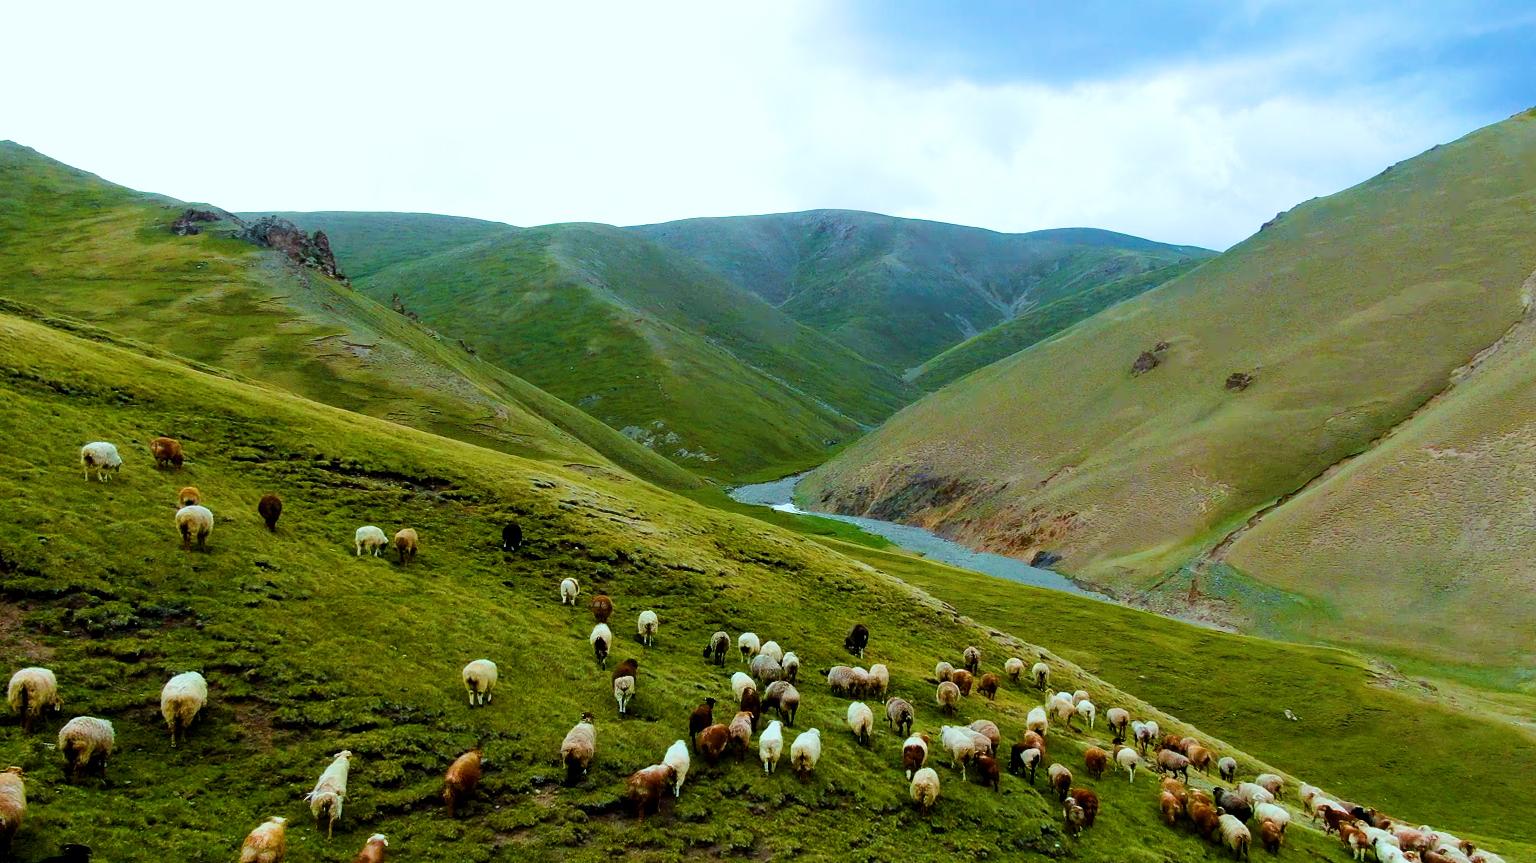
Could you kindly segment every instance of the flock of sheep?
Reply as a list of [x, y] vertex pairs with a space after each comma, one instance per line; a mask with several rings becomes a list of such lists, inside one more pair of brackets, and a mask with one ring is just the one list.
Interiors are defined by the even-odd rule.
[[[1247, 859], [1254, 821], [1265, 850], [1278, 854], [1292, 815], [1280, 802], [1285, 782], [1275, 774], [1260, 774], [1251, 782], [1236, 783], [1237, 763], [1191, 737], [1163, 734], [1155, 720], [1135, 721], [1124, 707], [1105, 711], [1109, 749], [1089, 744], [1083, 751], [1083, 772], [1099, 781], [1112, 763], [1132, 781], [1144, 763], [1162, 775], [1157, 808], [1169, 827], [1187, 823], [1201, 836], [1228, 847], [1236, 859]], [[785, 728], [793, 728], [801, 699], [801, 659], [775, 642], [744, 631], [734, 641], [746, 671], [735, 671], [728, 682], [738, 708], [727, 722], [715, 722], [716, 697], [705, 698], [689, 715], [687, 737], [676, 740], [658, 762], [628, 776], [624, 795], [641, 821], [668, 796], [679, 797], [695, 756], [712, 766], [730, 753], [744, 761], [757, 734], [757, 758], [766, 774], [774, 773], [785, 754]], [[1053, 731], [1094, 732], [1099, 712], [1086, 691], [1050, 693], [1051, 666], [1040, 660], [1026, 671], [1023, 658], [1009, 657], [999, 673], [983, 672], [980, 648], [967, 646], [958, 667], [944, 660], [935, 666], [935, 705], [949, 715], [973, 692], [993, 700], [1006, 679], [1046, 693], [1043, 704], [1033, 707], [1007, 757], [1006, 770], [1034, 787], [1038, 768], [1045, 763], [1047, 790], [1061, 803], [1064, 831], [1072, 837], [1093, 826], [1099, 811], [1098, 794], [1077, 782], [1067, 764], [1048, 761], [1046, 739]], [[941, 800], [941, 774], [928, 764], [932, 734], [911, 732], [917, 712], [908, 700], [891, 694], [891, 673], [884, 664], [867, 668], [839, 665], [823, 671], [830, 695], [848, 699], [845, 724], [857, 745], [873, 746], [876, 720], [870, 701], [883, 703], [889, 731], [903, 739], [899, 760], [913, 804], [926, 816]], [[1500, 857], [1440, 831], [1395, 823], [1374, 811], [1325, 797], [1315, 786], [1301, 785], [1299, 802], [1328, 833], [1336, 833], [1357, 861], [1370, 854], [1380, 863], [1503, 863]], [[979, 720], [967, 725], [941, 725], [938, 743], [963, 782], [971, 772], [985, 787], [1000, 790], [1002, 732], [992, 720]], [[100, 717], [76, 716], [63, 725], [57, 737], [68, 782], [93, 774], [104, 782], [115, 739], [112, 723]], [[46, 715], [60, 711], [59, 684], [52, 670], [30, 666], [12, 674], [6, 695], [26, 734]], [[208, 702], [208, 684], [200, 673], [187, 672], [170, 677], [161, 692], [161, 712], [174, 745], [185, 741], [187, 730]], [[328, 837], [342, 816], [352, 752], [337, 752], [306, 797], [318, 828], [324, 824]], [[597, 754], [595, 715], [587, 711], [563, 739], [558, 753], [569, 785], [584, 781]], [[474, 748], [458, 757], [445, 772], [441, 796], [448, 815], [454, 818], [474, 794], [484, 766], [482, 751]], [[20, 767], [0, 771], [0, 860], [4, 859], [26, 812], [25, 780]], [[282, 863], [286, 854], [286, 819], [274, 816], [253, 829], [243, 842], [240, 863]], [[205, 544], [213, 522], [194, 488], [182, 489], [176, 523], [186, 545]], [[609, 622], [615, 606], [610, 597], [599, 594], [586, 603], [595, 621], [588, 637], [597, 664], [605, 670], [615, 641]], [[471, 709], [491, 704], [499, 670], [491, 659], [476, 659], [463, 666], [461, 677]], [[800, 779], [811, 779], [824, 749], [821, 729], [799, 731], [788, 747], [789, 766]], [[87, 478], [107, 479], [123, 463], [113, 445], [97, 441], [80, 451]], [[610, 674], [618, 715], [626, 716], [637, 693], [638, 660], [625, 659]], [[355, 533], [356, 554], [378, 554], [389, 543], [380, 529], [368, 525]], [[728, 632], [716, 631], [702, 650], [705, 660], [723, 669], [732, 643]], [[636, 641], [653, 648], [661, 621], [649, 608], [636, 617]], [[183, 459], [180, 444], [160, 437], [150, 445], [158, 464], [179, 466]], [[382, 863], [388, 842], [384, 834], [373, 834], [355, 858], [355, 863]], [[849, 655], [862, 659], [870, 642], [870, 629], [858, 623], [843, 641]], [[415, 556], [416, 531], [404, 529], [393, 538], [402, 565]], [[1189, 785], [1191, 767], [1208, 775], [1213, 766], [1228, 789], [1213, 783], [1210, 792]], [[282, 505], [275, 495], [266, 495], [258, 508], [268, 528], [274, 530]], [[561, 604], [575, 607], [582, 588], [574, 578], [564, 578], [557, 589]], [[503, 548], [514, 551], [522, 541], [521, 528], [511, 523], [503, 529]], [[90, 849], [73, 844], [56, 861], [85, 861]], [[778, 715], [758, 732], [765, 712]]]

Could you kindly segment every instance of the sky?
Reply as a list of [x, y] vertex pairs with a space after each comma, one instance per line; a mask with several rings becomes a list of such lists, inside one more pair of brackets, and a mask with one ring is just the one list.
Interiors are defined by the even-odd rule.
[[1013, 231], [1085, 225], [1222, 250], [1284, 208], [1358, 183], [1396, 162], [1536, 104], [1536, 9], [1527, 2], [1281, 2], [1277, 0], [1165, 3], [820, 0], [816, 2], [450, 2], [76, 3], [12, 4], [0, 33], [0, 135], [127, 186], [237, 210], [387, 210], [449, 213], [528, 225], [575, 220], [635, 224], [691, 217], [832, 208], [860, 209]]

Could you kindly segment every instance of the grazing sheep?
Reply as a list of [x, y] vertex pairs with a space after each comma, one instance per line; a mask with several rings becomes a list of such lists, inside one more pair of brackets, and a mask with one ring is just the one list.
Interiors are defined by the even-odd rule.
[[981, 660], [981, 651], [974, 646], [968, 646], [963, 650], [962, 659], [964, 668], [974, 675], [979, 673], [979, 667]]
[[21, 727], [24, 733], [30, 733], [35, 722], [45, 711], [58, 712], [62, 706], [55, 673], [44, 667], [26, 667], [15, 672], [10, 679], [7, 691], [8, 702], [13, 711], [19, 715]]
[[813, 728], [798, 734], [791, 746], [790, 754], [792, 767], [797, 775], [803, 779], [808, 778], [814, 769], [821, 755], [821, 744], [820, 733], [818, 729]]
[[86, 444], [80, 449], [80, 457], [84, 472], [84, 477], [88, 481], [92, 478], [93, 472], [98, 481], [105, 482], [119, 471], [123, 462], [115, 446], [111, 443], [98, 441]]
[[1284, 834], [1284, 829], [1273, 820], [1261, 820], [1259, 832], [1260, 841], [1267, 852], [1273, 855], [1277, 855], [1282, 845]]
[[957, 709], [961, 694], [957, 685], [951, 681], [944, 681], [938, 685], [936, 696], [936, 704], [947, 714], [953, 714]]
[[729, 648], [729, 634], [724, 631], [716, 631], [711, 637], [710, 641], [703, 652], [703, 657], [711, 661], [714, 665], [723, 667], [725, 655]]
[[1254, 817], [1261, 821], [1270, 821], [1275, 823], [1283, 833], [1289, 825], [1291, 817], [1286, 809], [1274, 803], [1261, 802], [1255, 804], [1253, 808]]
[[731, 679], [731, 685], [734, 697], [740, 702], [743, 692], [748, 689], [757, 689], [757, 684], [750, 675], [739, 671], [733, 673]]
[[372, 556], [377, 557], [381, 555], [384, 549], [388, 544], [388, 539], [382, 530], [376, 526], [368, 525], [357, 529], [354, 536], [356, 549], [356, 556], [360, 557], [366, 549]]
[[940, 730], [941, 745], [950, 754], [952, 767], [960, 770], [963, 780], [966, 772], [966, 765], [973, 760], [977, 754], [986, 750], [985, 738], [973, 733], [966, 727], [943, 725]]
[[0, 772], [0, 859], [10, 859], [10, 851], [13, 839], [25, 817], [27, 809], [23, 772], [21, 767], [11, 766]]
[[1115, 752], [1115, 758], [1118, 765], [1128, 772], [1128, 781], [1133, 783], [1136, 769], [1142, 762], [1141, 756], [1133, 749], [1129, 747], [1122, 747]]
[[656, 613], [652, 610], [646, 609], [639, 614], [637, 620], [637, 637], [641, 643], [648, 647], [653, 646], [659, 623]]
[[660, 805], [664, 793], [673, 783], [675, 774], [672, 768], [664, 764], [648, 766], [634, 773], [626, 780], [626, 797], [635, 803], [637, 819], [643, 824], [646, 810], [654, 807], [659, 815]]
[[1045, 662], [1038, 662], [1031, 668], [1031, 675], [1035, 685], [1038, 690], [1045, 690], [1049, 682], [1050, 668]]
[[769, 655], [760, 653], [753, 657], [749, 665], [749, 670], [752, 676], [765, 684], [780, 680], [783, 676], [782, 667]]
[[341, 817], [346, 794], [352, 753], [348, 750], [343, 750], [333, 756], [333, 760], [322, 773], [314, 787], [304, 798], [309, 804], [318, 831], [322, 822], [322, 817], [326, 819], [327, 839], [332, 838], [334, 825]]
[[889, 688], [890, 678], [889, 670], [884, 664], [876, 663], [871, 666], [868, 672], [868, 683], [865, 694], [869, 698], [878, 698], [882, 703], [886, 700]]
[[1075, 707], [1082, 702], [1090, 699], [1089, 693], [1085, 690], [1080, 689], [1073, 692], [1070, 697]]
[[1128, 711], [1119, 707], [1112, 707], [1106, 713], [1107, 724], [1114, 733], [1123, 742], [1130, 721], [1130, 715]]
[[783, 679], [791, 683], [797, 683], [800, 666], [800, 660], [796, 653], [787, 651], [784, 655], [781, 665], [783, 672]]
[[208, 693], [206, 680], [199, 672], [185, 672], [174, 676], [164, 685], [161, 695], [160, 708], [171, 735], [173, 748], [179, 739], [184, 740], [188, 728], [206, 704]]
[[1015, 743], [1012, 748], [1010, 756], [1010, 771], [1024, 778], [1033, 786], [1037, 769], [1043, 757], [1042, 751], [1037, 748], [1026, 746], [1021, 743]]
[[1236, 817], [1243, 822], [1251, 820], [1253, 811], [1251, 801], [1241, 794], [1218, 787], [1213, 787], [1211, 791], [1214, 803], [1224, 811]]
[[1000, 791], [1000, 769], [996, 758], [991, 755], [983, 754], [977, 754], [975, 761], [979, 783], [985, 787], [989, 787], [996, 791]]
[[[283, 510], [283, 503], [280, 497], [274, 493], [266, 493], [259, 499], [257, 510], [269, 532], [275, 532], [276, 526]], [[381, 837], [383, 834], [375, 834]]]
[[1090, 777], [1096, 779], [1101, 778], [1108, 765], [1108, 753], [1096, 746], [1091, 746], [1084, 750], [1085, 769]]
[[154, 439], [149, 443], [149, 448], [157, 468], [163, 468], [171, 466], [179, 469], [185, 463], [181, 443], [173, 438], [161, 436]]
[[1263, 788], [1271, 794], [1275, 800], [1280, 799], [1284, 788], [1284, 779], [1279, 775], [1268, 773], [1258, 774], [1253, 783]]
[[852, 667], [841, 665], [831, 667], [826, 673], [826, 678], [832, 695], [840, 697], [859, 697], [857, 678]]
[[472, 749], [458, 757], [451, 765], [445, 775], [442, 795], [447, 811], [448, 817], [455, 818], [460, 807], [472, 797], [481, 778], [484, 761], [482, 751], [478, 749]]
[[1099, 799], [1096, 793], [1089, 789], [1081, 787], [1072, 787], [1068, 793], [1068, 799], [1076, 802], [1081, 808], [1084, 814], [1083, 828], [1093, 828], [1100, 806]]
[[1011, 682], [1017, 683], [1024, 670], [1024, 664], [1022, 659], [1018, 657], [1009, 657], [1004, 664], [1004, 669]]
[[1051, 787], [1057, 794], [1060, 800], [1066, 800], [1071, 787], [1073, 778], [1069, 769], [1058, 763], [1052, 763], [1048, 770], [1048, 780]]
[[106, 783], [106, 768], [115, 743], [115, 734], [112, 725], [108, 720], [87, 716], [79, 716], [72, 719], [62, 727], [59, 733], [57, 747], [64, 757], [64, 768], [66, 781], [74, 783], [87, 773], [95, 773]]
[[1046, 751], [1044, 736], [1038, 732], [1031, 730], [1026, 730], [1020, 738], [1024, 748], [1033, 748], [1039, 750], [1043, 756]]
[[1074, 799], [1066, 798], [1063, 802], [1063, 832], [1070, 837], [1076, 837], [1080, 835], [1085, 826], [1086, 816], [1081, 806]]
[[1157, 767], [1159, 772], [1177, 775], [1182, 774], [1184, 779], [1188, 781], [1189, 758], [1173, 750], [1166, 749], [1158, 752], [1156, 762]]
[[688, 724], [689, 740], [692, 745], [697, 746], [697, 736], [703, 730], [713, 724], [713, 708], [717, 701], [712, 697], [708, 697], [691, 711]]
[[1232, 756], [1224, 756], [1217, 762], [1218, 773], [1221, 780], [1230, 783], [1234, 781], [1237, 768], [1237, 762]]
[[739, 711], [728, 726], [728, 739], [727, 750], [734, 749], [737, 753], [739, 761], [743, 761], [750, 744], [755, 725], [755, 718], [752, 712], [746, 711]]
[[969, 726], [971, 730], [980, 734], [988, 740], [988, 751], [991, 755], [996, 753], [1001, 742], [1002, 737], [997, 725], [992, 721], [983, 719], [972, 722]]
[[[596, 623], [608, 623], [614, 609], [613, 603], [610, 597], [605, 594], [598, 594], [593, 596], [589, 603], [589, 608]], [[572, 594], [572, 605], [574, 605], [575, 594]]]
[[851, 678], [851, 697], [862, 698], [871, 690], [873, 681], [869, 671], [861, 667], [853, 667], [850, 672]]
[[1186, 754], [1190, 761], [1191, 766], [1200, 771], [1205, 773], [1209, 772], [1214, 757], [1208, 749], [1201, 745], [1197, 744], [1188, 747]]
[[393, 538], [393, 544], [398, 556], [398, 561], [402, 566], [408, 564], [416, 556], [419, 546], [419, 538], [416, 530], [412, 528], [403, 528], [397, 532]]
[[[1246, 782], [1238, 785], [1237, 790], [1253, 804], [1264, 803], [1275, 803], [1275, 796], [1268, 789], [1252, 782]], [[1390, 820], [1385, 822], [1390, 825]]]
[[560, 750], [560, 758], [566, 770], [566, 785], [572, 785], [586, 777], [595, 754], [596, 739], [595, 719], [592, 713], [584, 712], [579, 722], [570, 729], [563, 739]]
[[755, 687], [744, 691], [738, 705], [738, 710], [750, 713], [753, 718], [753, 725], [754, 729], [763, 709], [761, 697]]
[[902, 765], [907, 778], [911, 779], [919, 769], [923, 768], [927, 761], [929, 748], [929, 737], [925, 735], [911, 735], [904, 741], [902, 751]]
[[187, 486], [180, 489], [177, 496], [177, 504], [178, 508], [201, 503], [202, 497], [199, 489], [194, 486]]
[[748, 663], [751, 658], [758, 653], [760, 646], [760, 642], [759, 638], [755, 633], [749, 632], [744, 632], [737, 638], [737, 644], [742, 660], [743, 664]]
[[909, 702], [899, 697], [893, 697], [886, 702], [886, 710], [889, 728], [895, 735], [908, 736], [915, 718], [915, 710]]
[[524, 538], [522, 529], [517, 522], [509, 522], [503, 526], [501, 546], [502, 550], [508, 552], [516, 552], [521, 546]]
[[989, 700], [995, 700], [996, 693], [1000, 684], [1000, 678], [995, 673], [987, 673], [982, 676], [977, 686], [977, 691]]
[[691, 766], [691, 760], [687, 744], [682, 740], [677, 740], [669, 746], [661, 763], [672, 771], [673, 780], [672, 789], [674, 798], [680, 796], [680, 792]]
[[777, 662], [781, 664], [784, 657], [784, 652], [780, 646], [776, 641], [770, 640], [761, 644], [759, 650], [759, 654], [770, 656]]
[[857, 623], [845, 638], [845, 649], [862, 659], [869, 643], [870, 631], [864, 623]]
[[1309, 813], [1313, 811], [1313, 801], [1321, 796], [1321, 790], [1316, 786], [1306, 783], [1302, 783], [1299, 789], [1298, 796], [1304, 807]]
[[938, 682], [949, 681], [955, 669], [953, 665], [946, 661], [939, 661], [935, 667], [935, 677]]
[[286, 856], [286, 818], [279, 816], [273, 816], [250, 832], [242, 843], [240, 863], [282, 863]]
[[605, 624], [599, 623], [594, 626], [589, 635], [589, 642], [593, 648], [595, 658], [600, 667], [605, 668], [610, 649], [613, 642], [613, 638], [610, 628]]
[[562, 605], [569, 605], [574, 606], [576, 598], [579, 594], [580, 589], [578, 581], [574, 578], [570, 577], [565, 577], [559, 584], [559, 594]]
[[773, 719], [759, 737], [759, 755], [766, 775], [774, 772], [783, 752], [783, 726], [781, 722]]
[[464, 666], [461, 673], [462, 681], [468, 693], [468, 700], [471, 707], [487, 704], [492, 700], [493, 691], [498, 681], [498, 669], [496, 664], [488, 659], [477, 659]]
[[1214, 838], [1220, 828], [1220, 819], [1221, 815], [1214, 803], [1203, 795], [1199, 796], [1192, 794], [1186, 807], [1186, 813], [1198, 834], [1209, 839]]
[[1045, 708], [1037, 706], [1031, 709], [1027, 715], [1026, 724], [1026, 728], [1039, 734], [1043, 737], [1047, 736], [1049, 723]]
[[374, 833], [367, 839], [364, 846], [354, 858], [353, 863], [382, 863], [385, 859], [385, 849], [388, 845], [387, 837], [381, 833]]
[[957, 669], [950, 674], [949, 682], [955, 685], [959, 690], [962, 696], [969, 697], [974, 685], [974, 677], [970, 672], [963, 669]]
[[940, 781], [937, 773], [931, 768], [923, 767], [911, 773], [910, 793], [911, 798], [924, 816], [929, 815], [940, 794]]
[[636, 692], [638, 673], [638, 661], [632, 657], [619, 662], [611, 676], [613, 692], [620, 716], [626, 715], [630, 703]]
[[178, 509], [175, 518], [175, 523], [182, 538], [183, 549], [190, 549], [195, 539], [198, 550], [205, 550], [207, 540], [213, 528], [214, 518], [210, 510], [203, 506], [195, 504]]
[[696, 742], [696, 749], [708, 764], [715, 765], [723, 754], [729, 742], [729, 729], [727, 725], [715, 723], [708, 726], [699, 732]]
[[1063, 693], [1057, 693], [1051, 697], [1046, 706], [1049, 712], [1053, 714], [1056, 721], [1066, 725], [1069, 730], [1075, 730], [1071, 722], [1077, 715], [1076, 706], [1072, 703], [1070, 695]]
[[1077, 716], [1086, 722], [1090, 731], [1094, 728], [1096, 720], [1096, 707], [1090, 700], [1086, 700], [1079, 701], [1076, 707], [1076, 712]]
[[1251, 841], [1251, 836], [1250, 832], [1243, 822], [1230, 814], [1220, 814], [1218, 821], [1218, 828], [1222, 843], [1233, 852], [1234, 859], [1243, 860], [1249, 860], [1249, 848]]
[[1173, 792], [1162, 790], [1159, 796], [1159, 813], [1167, 826], [1175, 826], [1183, 810], [1183, 804]]
[[796, 713], [800, 702], [800, 696], [795, 686], [785, 681], [776, 681], [768, 686], [767, 692], [762, 704], [763, 709], [770, 707], [776, 708], [780, 718], [789, 727], [793, 727]]
[[865, 703], [856, 701], [850, 703], [846, 712], [846, 723], [861, 745], [868, 746], [872, 735], [874, 719], [871, 709]]

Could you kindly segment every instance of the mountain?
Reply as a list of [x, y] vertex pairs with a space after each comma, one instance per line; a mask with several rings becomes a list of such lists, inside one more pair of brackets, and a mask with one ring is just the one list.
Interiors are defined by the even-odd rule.
[[1536, 263], [1529, 208], [1536, 193], [1536, 112], [1527, 112], [1396, 165], [1352, 189], [1301, 204], [1218, 258], [946, 387], [906, 409], [812, 476], [802, 488], [817, 506], [926, 524], [975, 546], [1027, 557], [1042, 549], [1063, 555], [1062, 569], [1121, 597], [1258, 631], [1354, 643], [1422, 661], [1513, 668], [1536, 664], [1536, 603], [1527, 562], [1536, 550], [1526, 489], [1528, 428], [1536, 427], [1536, 402], [1524, 396], [1533, 357], [1526, 331]]
[[907, 384], [683, 256], [621, 229], [598, 224], [567, 224], [517, 230], [384, 269], [358, 282], [361, 289], [381, 302], [396, 302], [431, 326], [472, 346], [480, 357], [525, 378], [696, 472], [722, 478], [782, 475], [811, 467], [910, 400], [915, 393]]
[[688, 255], [809, 326], [899, 374], [969, 337], [1025, 311], [1107, 281], [1184, 260], [1209, 258], [1214, 252], [1189, 246], [1171, 246], [1108, 231], [1080, 228], [1006, 234], [963, 226], [853, 211], [820, 210], [772, 215], [695, 219], [629, 228], [633, 232]]
[[308, 231], [323, 230], [328, 236], [342, 269], [354, 279], [364, 279], [392, 265], [442, 252], [492, 237], [518, 231], [515, 227], [498, 222], [463, 217], [418, 213], [322, 211], [302, 212], [241, 213], [242, 218], [251, 219], [272, 216], [285, 219]]
[[[11, 142], [0, 142], [0, 296], [111, 327], [115, 331], [186, 357], [334, 405], [516, 454], [556, 461], [618, 467], [677, 489], [698, 485], [694, 477], [523, 380], [469, 355], [461, 347], [385, 308], [319, 270], [236, 236], [251, 226], [221, 211], [125, 189]], [[305, 236], [294, 255], [324, 255], [322, 245]], [[289, 233], [278, 240], [300, 242]]]

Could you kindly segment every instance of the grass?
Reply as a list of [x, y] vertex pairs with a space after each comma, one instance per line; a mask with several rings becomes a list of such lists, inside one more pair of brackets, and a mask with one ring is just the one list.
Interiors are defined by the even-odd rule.
[[306, 231], [325, 230], [342, 272], [355, 280], [365, 278], [390, 266], [466, 245], [518, 229], [503, 223], [463, 217], [415, 213], [323, 211], [319, 212], [285, 212], [240, 214], [248, 219], [271, 215], [287, 219]]

